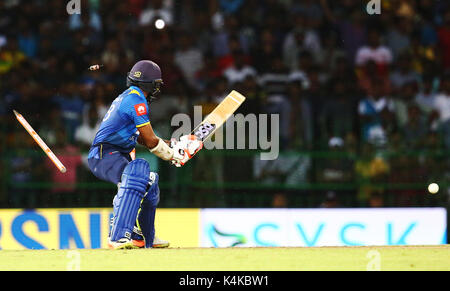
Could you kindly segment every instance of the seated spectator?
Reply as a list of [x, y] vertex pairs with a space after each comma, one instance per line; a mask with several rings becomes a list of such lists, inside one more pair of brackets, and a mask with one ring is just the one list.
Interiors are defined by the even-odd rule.
[[409, 48], [411, 43], [411, 37], [413, 25], [411, 18], [407, 17], [395, 17], [393, 20], [393, 24], [389, 25], [387, 29], [386, 39], [386, 43], [392, 52], [395, 59], [403, 52]]
[[289, 79], [291, 82], [295, 81], [299, 81], [302, 83], [302, 87], [306, 90], [309, 86], [309, 80], [307, 75], [311, 68], [312, 68], [314, 64], [311, 53], [307, 51], [303, 51], [299, 53], [298, 61], [298, 65], [294, 71], [293, 69], [289, 75]]
[[259, 81], [260, 86], [264, 87], [267, 93], [267, 105], [266, 110], [268, 114], [280, 114], [280, 144], [282, 147], [287, 145], [287, 141], [289, 136], [289, 117], [288, 111], [290, 110], [287, 95], [289, 80], [289, 76], [287, 71], [281, 58], [280, 57], [272, 59], [271, 66], [272, 70], [268, 71], [260, 76]]
[[[314, 58], [316, 52], [319, 52], [321, 48], [319, 35], [313, 30], [308, 30], [303, 27], [305, 27], [303, 23], [300, 23], [285, 37], [283, 45], [283, 59], [287, 67], [291, 70], [297, 69], [298, 59], [299, 53], [304, 50], [309, 51]], [[303, 19], [300, 15], [295, 19]]]
[[377, 69], [378, 75], [384, 75], [388, 74], [389, 68], [393, 61], [393, 56], [391, 50], [387, 47], [381, 44], [380, 35], [378, 31], [373, 29], [368, 32], [368, 44], [359, 48], [356, 54], [355, 63], [358, 67], [362, 67], [366, 65], [370, 61], [375, 62]]
[[435, 80], [434, 76], [429, 74], [427, 74], [422, 77], [421, 87], [420, 85], [419, 90], [415, 97], [415, 101], [417, 105], [418, 105], [422, 112], [426, 113], [427, 115], [431, 113], [434, 109], [434, 106], [436, 94], [435, 87], [434, 89]]
[[48, 146], [52, 147], [56, 144], [57, 132], [64, 129], [64, 123], [62, 115], [61, 110], [58, 106], [55, 105], [49, 108], [48, 107], [47, 119], [41, 126], [39, 132], [41, 138], [45, 141]]
[[390, 76], [390, 80], [394, 91], [402, 91], [400, 90], [406, 83], [419, 82], [419, 75], [412, 69], [411, 64], [411, 55], [407, 54], [401, 54], [397, 60], [396, 64], [396, 68], [391, 72]]
[[329, 19], [337, 28], [340, 35], [340, 39], [342, 40], [342, 46], [345, 52], [346, 52], [346, 56], [350, 59], [352, 64], [354, 63], [355, 57], [359, 48], [363, 46], [366, 41], [367, 37], [367, 27], [364, 21], [364, 15], [358, 7], [354, 7], [348, 10], [348, 15], [340, 15], [336, 17], [331, 11], [326, 14]]
[[246, 96], [246, 100], [239, 109], [239, 111], [245, 114], [251, 113], [256, 114], [265, 113], [264, 109], [266, 105], [266, 93], [262, 87], [258, 83], [256, 77], [252, 75], [248, 75], [241, 84], [241, 89], [243, 95]]
[[[220, 21], [220, 23], [211, 36], [211, 49], [214, 56], [220, 59], [219, 63], [225, 63], [220, 67], [225, 68], [231, 58], [232, 52], [238, 49], [246, 50], [248, 46], [248, 41], [246, 37], [240, 33], [239, 29], [239, 21], [236, 16], [230, 15], [232, 16], [225, 17], [223, 21], [224, 22]], [[216, 13], [216, 16], [222, 17], [222, 15]]]
[[338, 46], [338, 35], [332, 31], [322, 36], [323, 42], [322, 49], [316, 52], [318, 63], [321, 67], [326, 68], [326, 72], [332, 72], [335, 70], [337, 61], [341, 58], [346, 58], [346, 52]]
[[404, 141], [408, 148], [413, 149], [419, 149], [424, 147], [424, 142], [429, 132], [430, 128], [428, 124], [426, 116], [422, 115], [420, 110], [418, 106], [414, 104], [410, 104], [408, 107], [408, 116], [406, 124], [400, 127], [402, 133], [402, 137]]
[[36, 57], [38, 50], [38, 37], [35, 32], [31, 26], [31, 24], [24, 19], [20, 19], [18, 25], [19, 33], [17, 37], [18, 44], [20, 51], [24, 53], [28, 58], [32, 58]]
[[12, 207], [21, 208], [25, 208], [27, 202], [34, 190], [26, 187], [26, 183], [29, 183], [33, 181], [33, 173], [36, 168], [36, 161], [33, 161], [33, 156], [26, 150], [31, 147], [33, 142], [24, 130], [21, 130], [15, 133], [12, 146], [10, 150], [11, 155], [5, 157], [8, 166], [7, 170], [9, 173], [8, 177], [10, 186], [9, 196], [8, 199]]
[[158, 65], [162, 68], [162, 72], [164, 83], [164, 94], [175, 94], [179, 91], [180, 85], [187, 94], [192, 89], [185, 78], [183, 73], [180, 69], [174, 62], [174, 53], [173, 48], [169, 47], [164, 47], [161, 52], [159, 61]]
[[442, 78], [440, 92], [437, 94], [434, 105], [434, 109], [438, 112], [439, 116], [439, 127], [444, 137], [446, 146], [450, 148], [450, 72]]
[[2, 47], [0, 47], [0, 74], [3, 74], [8, 72], [15, 67], [21, 63], [26, 57], [24, 53], [19, 50], [18, 46], [17, 39], [11, 37], [7, 39], [6, 45]]
[[316, 159], [316, 177], [318, 182], [323, 183], [340, 183], [351, 182], [354, 176], [353, 173], [354, 163], [352, 159], [348, 156], [342, 155], [345, 151], [346, 148], [344, 143], [344, 139], [338, 136], [334, 136], [329, 139], [327, 148], [329, 156]]
[[357, 79], [359, 88], [364, 92], [362, 93], [369, 95], [373, 95], [375, 91], [380, 91], [382, 95], [389, 95], [392, 93], [392, 89], [391, 82], [387, 74], [381, 74], [378, 72], [376, 63], [373, 61], [368, 61], [358, 72]]
[[120, 44], [118, 40], [116, 39], [111, 39], [107, 41], [106, 45], [101, 57], [101, 62], [104, 64], [108, 64], [108, 69], [115, 68], [119, 66], [123, 60], [121, 60], [121, 51], [122, 49]]
[[83, 108], [82, 121], [83, 123], [87, 123], [89, 119], [89, 112], [93, 107], [97, 113], [97, 119], [101, 121], [106, 114], [109, 108], [109, 104], [107, 104], [105, 100], [110, 99], [110, 101], [112, 96], [107, 96], [107, 86], [99, 83], [93, 89], [93, 96], [87, 99], [90, 100], [84, 104]]
[[434, 109], [438, 111], [439, 115], [439, 120], [441, 124], [442, 124], [450, 120], [450, 74], [446, 74], [442, 79], [440, 89], [438, 94], [436, 95], [434, 105]]
[[84, 103], [78, 94], [77, 85], [73, 82], [68, 83], [60, 85], [60, 90], [54, 97], [53, 95], [52, 101], [60, 108], [63, 120], [63, 124], [65, 128], [69, 142], [73, 142], [76, 128], [78, 127], [82, 120], [82, 118]]
[[265, 87], [268, 94], [274, 96], [278, 96], [282, 95], [285, 96], [287, 92], [287, 86], [289, 82], [289, 74], [280, 57], [271, 60], [271, 69], [259, 75], [259, 84]]
[[56, 142], [53, 148], [53, 150], [67, 170], [65, 173], [61, 173], [58, 168], [56, 168], [51, 160], [49, 159], [46, 160], [46, 165], [50, 174], [50, 179], [53, 184], [51, 190], [52, 193], [72, 193], [76, 189], [77, 181], [77, 169], [82, 163], [81, 158], [81, 154], [78, 148], [68, 142], [68, 138], [66, 133], [64, 129], [56, 131]]
[[88, 150], [92, 144], [100, 124], [99, 120], [102, 120], [98, 118], [98, 113], [96, 107], [90, 107], [88, 112], [88, 116], [87, 121], [85, 121], [76, 129], [75, 134], [75, 141], [80, 145], [81, 149]]
[[362, 206], [366, 206], [371, 196], [377, 193], [384, 193], [384, 188], [378, 183], [382, 183], [386, 181], [390, 172], [390, 166], [385, 158], [376, 154], [375, 147], [368, 143], [363, 143], [362, 146], [361, 154], [355, 164], [356, 181], [359, 183], [358, 192], [358, 199]]
[[289, 148], [294, 150], [309, 149], [312, 147], [314, 137], [313, 124], [312, 108], [310, 103], [303, 91], [301, 83], [297, 81], [290, 81], [288, 90], [289, 106], [288, 116], [289, 120]]
[[189, 85], [195, 88], [198, 87], [198, 83], [196, 81], [196, 74], [202, 69], [204, 65], [202, 52], [195, 46], [193, 42], [193, 37], [189, 33], [185, 32], [180, 36], [178, 45], [174, 55], [174, 62], [180, 69]]
[[414, 98], [417, 92], [417, 82], [409, 82], [403, 84], [399, 89], [396, 94], [394, 94], [392, 99], [394, 104], [394, 110], [396, 118], [397, 124], [401, 127], [405, 125], [408, 121], [408, 107], [414, 103]]
[[231, 67], [227, 68], [224, 72], [224, 76], [227, 78], [230, 85], [231, 86], [238, 82], [243, 82], [247, 77], [252, 76], [256, 76], [257, 74], [256, 70], [253, 67], [246, 63], [246, 55], [240, 50], [233, 53], [233, 57], [234, 61]]
[[434, 67], [436, 62], [438, 55], [437, 57], [436, 46], [423, 44], [420, 38], [421, 36], [416, 33], [412, 36], [410, 49], [408, 51], [411, 55], [411, 63], [412, 69], [416, 72], [423, 75], [426, 71], [430, 71], [430, 67]]
[[227, 46], [229, 49], [227, 53], [217, 58], [217, 69], [223, 73], [226, 70], [232, 66], [235, 62], [235, 58], [237, 54], [241, 54], [241, 56], [239, 56], [243, 58], [243, 63], [250, 64], [251, 57], [247, 54], [245, 52], [238, 36], [236, 35], [230, 35], [227, 39]]
[[379, 87], [374, 87], [373, 94], [372, 96], [369, 95], [360, 101], [358, 107], [358, 112], [361, 122], [362, 137], [363, 141], [368, 141], [382, 144], [386, 143], [387, 139], [387, 135], [385, 130], [383, 127], [383, 118], [382, 113], [386, 112], [389, 114], [393, 114], [395, 107], [394, 102], [387, 96], [383, 95]]
[[[307, 73], [309, 84], [308, 88], [303, 91], [307, 100], [311, 103], [313, 122], [313, 133], [320, 133], [320, 122], [319, 117], [324, 105], [326, 101], [327, 94], [326, 89], [320, 79], [320, 68], [317, 66], [313, 66]], [[322, 144], [322, 140], [314, 138], [314, 147]]]
[[229, 93], [229, 88], [227, 80], [225, 77], [220, 77], [218, 78], [217, 78], [213, 84], [214, 84], [212, 94], [210, 95], [212, 99], [211, 100], [216, 103], [216, 105], [220, 103]]
[[331, 136], [340, 136], [344, 137], [348, 134], [354, 132], [356, 127], [355, 123], [356, 119], [357, 107], [356, 101], [352, 95], [352, 93], [349, 89], [349, 85], [346, 77], [332, 80], [329, 83], [330, 88], [329, 92], [329, 96], [326, 103], [323, 105], [323, 109], [320, 113], [321, 133], [323, 137], [328, 138]]
[[204, 92], [205, 91], [207, 86], [210, 82], [216, 78], [221, 77], [223, 74], [218, 65], [218, 60], [209, 53], [205, 53], [204, 58], [204, 64], [203, 68], [198, 71], [196, 75], [197, 85], [198, 86], [200, 91]]
[[253, 63], [258, 72], [258, 73], [262, 74], [267, 72], [271, 70], [271, 64], [273, 59], [280, 57], [280, 53], [276, 45], [276, 41], [275, 37], [271, 31], [265, 28], [260, 34], [259, 46], [255, 50], [252, 56], [253, 58]]

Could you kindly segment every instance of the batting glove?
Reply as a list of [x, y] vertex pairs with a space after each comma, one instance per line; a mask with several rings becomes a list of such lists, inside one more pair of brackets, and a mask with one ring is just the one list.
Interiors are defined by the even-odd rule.
[[199, 140], [196, 136], [192, 135], [181, 136], [179, 142], [174, 139], [171, 140], [171, 146], [174, 151], [174, 155], [171, 163], [177, 167], [181, 167], [197, 153], [203, 146], [203, 142]]

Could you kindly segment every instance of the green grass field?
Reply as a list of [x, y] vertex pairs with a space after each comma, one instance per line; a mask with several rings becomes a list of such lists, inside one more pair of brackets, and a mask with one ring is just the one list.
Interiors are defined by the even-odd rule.
[[424, 270], [450, 270], [450, 245], [443, 246], [350, 247], [287, 248], [180, 248], [114, 251], [108, 250], [46, 250], [0, 251], [0, 270], [79, 270], [84, 271], [107, 270], [158, 270], [181, 271], [273, 271], [308, 270]]

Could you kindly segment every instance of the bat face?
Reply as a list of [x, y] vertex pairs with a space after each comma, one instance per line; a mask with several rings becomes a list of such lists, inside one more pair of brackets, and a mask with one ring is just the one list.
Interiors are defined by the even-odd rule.
[[215, 124], [211, 124], [208, 122], [204, 122], [194, 131], [194, 135], [200, 140], [203, 141], [207, 139], [216, 129], [216, 125]]
[[240, 106], [245, 100], [245, 97], [238, 92], [233, 90], [204, 120], [194, 130], [192, 134], [198, 138], [203, 142], [213, 135], [215, 131], [223, 125], [227, 120]]

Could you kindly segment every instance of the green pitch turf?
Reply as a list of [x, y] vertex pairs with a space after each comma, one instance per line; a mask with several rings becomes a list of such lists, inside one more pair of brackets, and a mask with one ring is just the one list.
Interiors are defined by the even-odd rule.
[[294, 270], [440, 270], [450, 270], [450, 245], [442, 246], [420, 246], [370, 247], [331, 247], [309, 248], [223, 248], [219, 249], [207, 248], [180, 248], [112, 251], [108, 250], [48, 250], [0, 251], [0, 270], [80, 270], [84, 271], [101, 270], [132, 270], [215, 271], [264, 271], [279, 270], [283, 271]]

